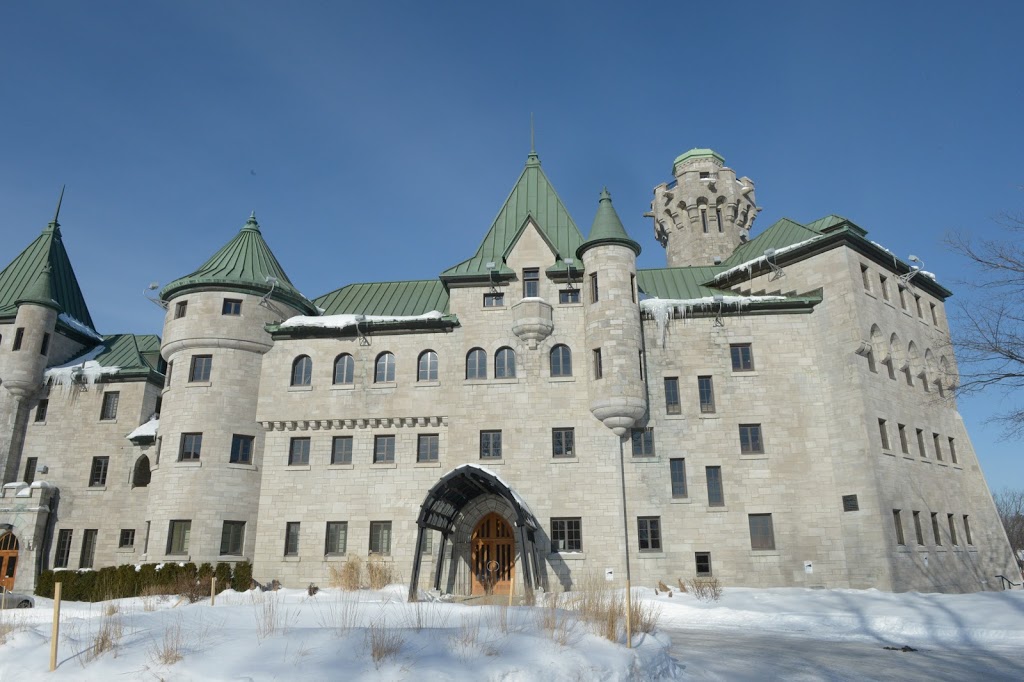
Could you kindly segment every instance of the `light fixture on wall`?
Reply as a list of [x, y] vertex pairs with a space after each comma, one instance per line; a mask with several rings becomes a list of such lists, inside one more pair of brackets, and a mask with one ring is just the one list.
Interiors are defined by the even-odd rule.
[[153, 281], [144, 289], [143, 294], [146, 299], [163, 309], [166, 310], [168, 304], [158, 298], [155, 298], [149, 295], [149, 292], [154, 291], [159, 288], [159, 282]]

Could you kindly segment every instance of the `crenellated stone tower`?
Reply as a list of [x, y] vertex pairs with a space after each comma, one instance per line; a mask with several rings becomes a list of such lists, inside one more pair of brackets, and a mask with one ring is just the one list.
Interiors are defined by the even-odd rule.
[[756, 215], [761, 209], [756, 205], [753, 181], [747, 177], [737, 178], [735, 172], [724, 165], [724, 158], [710, 149], [693, 149], [675, 158], [673, 166], [674, 181], [656, 186], [649, 216], [653, 216], [656, 239], [666, 248], [668, 267], [714, 265], [717, 259], [726, 259], [736, 247], [747, 240]]
[[636, 258], [641, 250], [640, 245], [629, 238], [613, 206], [607, 188], [601, 192], [598, 210], [587, 240], [577, 248], [576, 254], [585, 264], [585, 337], [590, 369], [590, 409], [592, 414], [621, 438], [647, 412], [647, 402], [640, 362], [642, 335], [636, 283]]
[[263, 433], [256, 420], [262, 357], [273, 343], [264, 326], [297, 315], [316, 315], [316, 309], [296, 290], [261, 235], [259, 226], [253, 214], [235, 237], [194, 272], [165, 286], [159, 297], [167, 305], [161, 353], [167, 364], [156, 464], [152, 468], [148, 514], [151, 525], [150, 559], [161, 557], [205, 562], [251, 560], [254, 554], [262, 461]]

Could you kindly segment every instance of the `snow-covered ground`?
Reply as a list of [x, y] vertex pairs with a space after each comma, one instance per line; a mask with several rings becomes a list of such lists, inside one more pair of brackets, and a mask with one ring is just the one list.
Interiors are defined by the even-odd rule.
[[[47, 674], [53, 602], [38, 598], [36, 608], [0, 613], [0, 633], [7, 631], [0, 649], [0, 680], [59, 679], [90, 680], [505, 680], [581, 680], [730, 679], [731, 664], [724, 656], [687, 655], [685, 631], [699, 631], [704, 640], [719, 634], [724, 644], [738, 633], [790, 642], [797, 636], [820, 642], [863, 643], [865, 650], [888, 654], [882, 646], [964, 649], [983, 659], [987, 652], [1019, 650], [1024, 643], [1024, 591], [996, 592], [967, 595], [891, 594], [878, 591], [726, 588], [721, 601], [703, 604], [689, 594], [655, 595], [651, 589], [635, 590], [648, 604], [661, 608], [660, 633], [636, 636], [632, 650], [599, 637], [564, 613], [541, 608], [466, 605], [442, 602], [404, 603], [405, 588], [395, 585], [381, 591], [344, 592], [326, 589], [311, 597], [303, 590], [237, 593], [229, 591], [218, 596], [216, 605], [179, 603], [178, 598], [135, 598], [95, 604], [63, 603], [57, 672]], [[96, 657], [92, 647], [103, 629], [112, 634], [115, 646]], [[816, 655], [828, 661], [828, 646], [818, 646]], [[678, 642], [669, 657], [670, 631]], [[1013, 670], [1016, 663], [1004, 656], [1001, 660]], [[828, 673], [807, 679], [833, 679]], [[801, 655], [790, 647], [789, 659]]]

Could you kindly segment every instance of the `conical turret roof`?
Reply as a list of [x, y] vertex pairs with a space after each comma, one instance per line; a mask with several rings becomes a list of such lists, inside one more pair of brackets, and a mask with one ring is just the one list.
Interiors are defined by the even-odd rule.
[[32, 285], [27, 289], [21, 298], [16, 301], [16, 305], [29, 304], [33, 304], [50, 308], [58, 312], [61, 312], [60, 304], [55, 301], [52, 296], [51, 279], [52, 270], [51, 266], [47, 263], [42, 268]]
[[316, 307], [296, 289], [263, 238], [259, 226], [253, 213], [238, 234], [195, 271], [166, 285], [160, 293], [161, 300], [168, 301], [173, 297], [191, 291], [228, 290], [239, 291], [261, 296], [270, 293], [270, 297], [313, 316], [317, 314]]
[[629, 237], [619, 217], [612, 204], [610, 193], [605, 187], [601, 193], [597, 212], [587, 239], [577, 250], [577, 256], [581, 257], [584, 252], [595, 246], [606, 244], [619, 244], [630, 248], [638, 256], [641, 251], [640, 245]]

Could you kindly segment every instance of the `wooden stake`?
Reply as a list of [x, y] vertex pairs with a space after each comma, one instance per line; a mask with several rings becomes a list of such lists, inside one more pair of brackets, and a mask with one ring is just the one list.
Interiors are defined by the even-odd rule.
[[626, 583], [626, 627], [627, 647], [631, 649], [631, 591], [630, 582], [627, 578]]
[[59, 636], [60, 611], [62, 583], [57, 581], [54, 585], [54, 607], [50, 654], [50, 664], [49, 671], [55, 671], [57, 665], [57, 656]]
[[211, 606], [215, 606], [216, 586], [217, 579], [214, 575], [211, 580], [211, 589], [210, 602]]

